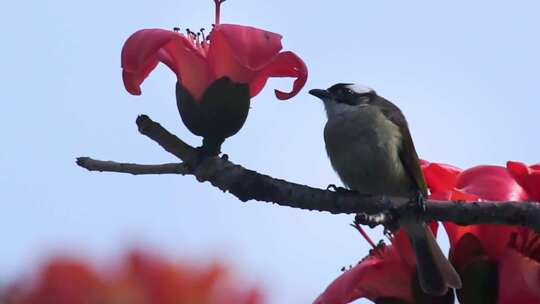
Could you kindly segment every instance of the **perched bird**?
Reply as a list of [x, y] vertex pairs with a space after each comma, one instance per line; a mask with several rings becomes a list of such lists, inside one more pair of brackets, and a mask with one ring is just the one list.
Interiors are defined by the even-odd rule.
[[[333, 167], [346, 187], [354, 191], [365, 194], [404, 197], [417, 200], [423, 204], [423, 197], [427, 197], [427, 188], [405, 117], [397, 106], [379, 95], [371, 88], [360, 85], [340, 83], [325, 90], [313, 89], [308, 92], [323, 101], [328, 120], [324, 130], [324, 137], [327, 153]], [[450, 288], [461, 288], [461, 280], [455, 269], [445, 257], [437, 243], [430, 229], [422, 222], [413, 216], [399, 218], [399, 224], [409, 236], [416, 257], [419, 282], [423, 291], [430, 295], [444, 295]]]

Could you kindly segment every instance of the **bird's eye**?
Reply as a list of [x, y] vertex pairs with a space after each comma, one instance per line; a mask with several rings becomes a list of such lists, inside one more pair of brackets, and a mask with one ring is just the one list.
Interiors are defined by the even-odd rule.
[[354, 94], [354, 92], [350, 89], [347, 88], [343, 90], [343, 95], [346, 96], [350, 96]]

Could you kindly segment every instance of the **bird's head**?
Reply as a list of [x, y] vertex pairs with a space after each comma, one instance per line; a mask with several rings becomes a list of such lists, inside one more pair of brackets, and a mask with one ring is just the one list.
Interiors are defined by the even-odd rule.
[[338, 83], [327, 89], [313, 89], [309, 91], [310, 94], [317, 97], [323, 101], [328, 117], [328, 118], [357, 109], [357, 108], [362, 107], [369, 106], [372, 101], [374, 100], [377, 95], [375, 91], [369, 87], [362, 85], [347, 83]]

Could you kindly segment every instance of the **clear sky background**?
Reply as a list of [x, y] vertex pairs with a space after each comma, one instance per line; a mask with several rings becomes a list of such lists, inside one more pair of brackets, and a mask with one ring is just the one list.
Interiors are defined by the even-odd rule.
[[[119, 54], [126, 37], [141, 28], [208, 27], [213, 21], [213, 5], [211, 0], [49, 1], [6, 1], [0, 11], [1, 44], [0, 53], [0, 101], [2, 106], [0, 164], [0, 283], [31, 270], [44, 256], [66, 249], [100, 260], [116, 256], [132, 245], [145, 244], [174, 257], [209, 261], [216, 258], [231, 262], [245, 279], [263, 284], [272, 304], [309, 303], [340, 273], [341, 266], [354, 264], [368, 252], [368, 246], [349, 225], [353, 217], [305, 211], [254, 202], [244, 204], [206, 184], [200, 184], [191, 177], [171, 176], [135, 176], [106, 173], [91, 173], [74, 165], [76, 156], [91, 156], [99, 159], [149, 163], [171, 162], [174, 158], [138, 132], [134, 120], [143, 112], [195, 146], [200, 142], [180, 122], [174, 99], [175, 75], [162, 65], [144, 82], [142, 97], [129, 96], [122, 85]], [[319, 187], [339, 182], [325, 155], [322, 134], [325, 118], [322, 105], [306, 92], [311, 88], [325, 88], [337, 82], [357, 82], [367, 84], [400, 106], [408, 118], [418, 152], [422, 158], [468, 167], [478, 164], [503, 164], [509, 159], [533, 163], [540, 161], [538, 140], [540, 48], [538, 36], [540, 4], [536, 1], [453, 1], [444, 3], [432, 1], [353, 1], [229, 0], [224, 4], [222, 21], [256, 26], [283, 34], [283, 47], [299, 54], [311, 70], [307, 86], [296, 98], [285, 102], [274, 99], [272, 88], [289, 88], [290, 81], [273, 80], [253, 101], [248, 121], [238, 135], [227, 141], [223, 148], [233, 161], [272, 176]], [[380, 230], [371, 234], [380, 239]]]

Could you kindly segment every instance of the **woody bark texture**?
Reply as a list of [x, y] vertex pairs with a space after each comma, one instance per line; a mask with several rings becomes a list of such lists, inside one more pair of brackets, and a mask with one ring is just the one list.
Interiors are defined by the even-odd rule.
[[[163, 149], [177, 157], [182, 163], [154, 165], [145, 165], [95, 160], [88, 157], [81, 157], [76, 160], [78, 165], [91, 171], [103, 171], [136, 174], [170, 174], [193, 175], [200, 182], [207, 181], [224, 192], [228, 192], [244, 202], [252, 200], [273, 203], [283, 206], [308, 210], [325, 211], [334, 214], [360, 214], [360, 223], [372, 226], [381, 225], [390, 225], [399, 217], [412, 211], [407, 199], [395, 197], [371, 196], [352, 192], [324, 190], [271, 177], [232, 163], [225, 157], [212, 157], [199, 159], [197, 149], [189, 145], [146, 116], [141, 114], [136, 121], [140, 133], [157, 142]], [[425, 210], [417, 212], [419, 219], [425, 221], [451, 221], [461, 225], [482, 224], [501, 224], [528, 227], [540, 233], [540, 204], [536, 202], [489, 202], [473, 203], [427, 200]]]

